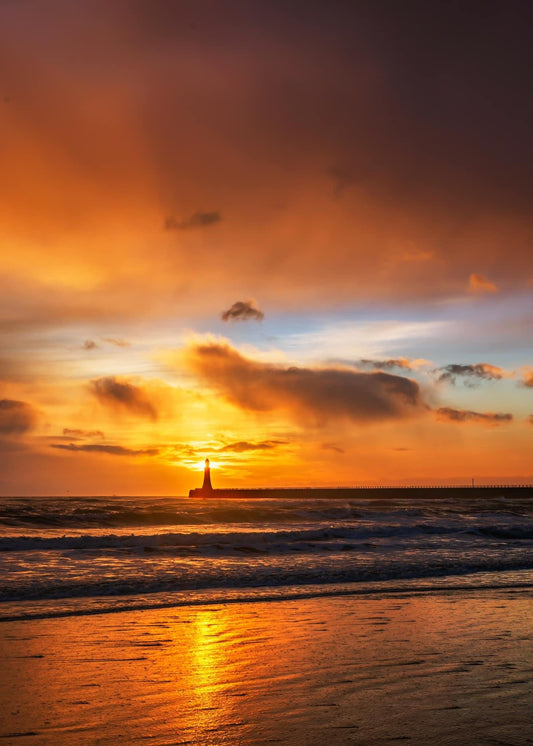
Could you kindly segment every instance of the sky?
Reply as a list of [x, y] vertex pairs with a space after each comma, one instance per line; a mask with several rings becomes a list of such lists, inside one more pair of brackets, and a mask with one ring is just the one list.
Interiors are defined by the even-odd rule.
[[533, 401], [532, 126], [531, 4], [525, 0], [354, 0], [350, 2], [238, 0], [4, 0], [0, 5], [0, 134], [3, 150], [0, 190], [0, 495], [180, 495], [201, 484], [203, 460], [210, 457], [214, 487], [532, 482]]

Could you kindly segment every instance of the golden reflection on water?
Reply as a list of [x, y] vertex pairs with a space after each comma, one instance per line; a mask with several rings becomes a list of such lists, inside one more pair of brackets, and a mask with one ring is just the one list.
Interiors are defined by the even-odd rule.
[[196, 727], [200, 730], [207, 731], [216, 729], [222, 720], [225, 720], [228, 714], [223, 705], [227, 705], [227, 700], [220, 696], [220, 690], [223, 685], [223, 676], [227, 666], [228, 646], [219, 643], [225, 629], [226, 615], [210, 610], [206, 610], [195, 616], [193, 623], [193, 636], [191, 648], [191, 676], [190, 687], [194, 694], [195, 702], [193, 706], [196, 714]]
[[189, 744], [246, 746], [277, 741], [295, 746], [317, 743], [377, 743], [410, 738], [419, 743], [468, 742], [473, 728], [483, 731], [476, 743], [518, 742], [531, 709], [531, 596], [526, 592], [439, 593], [378, 598], [347, 597], [162, 610], [6, 624], [4, 645], [0, 638], [0, 698], [4, 704], [0, 734], [38, 732], [38, 744], [97, 743], [107, 746], [123, 743]]
[[238, 621], [224, 608], [204, 608], [188, 612], [186, 619], [174, 626], [172, 651], [167, 663], [171, 668], [172, 677], [176, 688], [175, 697], [179, 705], [181, 728], [194, 743], [208, 744], [225, 742], [220, 735], [221, 729], [231, 727], [237, 729], [242, 722], [238, 712], [239, 698], [234, 695], [235, 685], [242, 681], [242, 657], [235, 642], [239, 635]]

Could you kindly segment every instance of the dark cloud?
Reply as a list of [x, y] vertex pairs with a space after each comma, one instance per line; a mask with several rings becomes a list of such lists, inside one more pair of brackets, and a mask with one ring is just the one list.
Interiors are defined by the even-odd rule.
[[228, 444], [218, 449], [217, 452], [235, 452], [237, 453], [258, 450], [270, 450], [282, 445], [287, 445], [286, 441], [276, 440], [267, 440], [269, 441], [253, 442], [241, 441]]
[[262, 321], [264, 318], [264, 313], [259, 308], [253, 298], [246, 301], [237, 301], [228, 309], [221, 313], [222, 320], [226, 322], [231, 321], [246, 321], [251, 320]]
[[90, 350], [98, 348], [98, 346], [96, 342], [92, 340], [88, 339], [83, 343], [82, 348], [86, 350]]
[[361, 423], [404, 418], [427, 410], [422, 401], [418, 384], [410, 379], [382, 372], [367, 373], [338, 368], [311, 369], [268, 364], [246, 358], [229, 345], [220, 343], [205, 343], [191, 346], [185, 354], [185, 362], [203, 381], [218, 390], [226, 399], [244, 410], [255, 411], [282, 411], [296, 420], [311, 420], [318, 424], [345, 419]]
[[7, 399], [0, 399], [0, 435], [9, 436], [13, 436], [21, 435], [33, 429], [36, 426], [38, 414], [34, 407], [26, 402], [22, 401]]
[[334, 451], [338, 453], [344, 453], [345, 451], [344, 449], [338, 446], [333, 443], [323, 443], [320, 447], [324, 450], [329, 450]]
[[175, 218], [170, 216], [165, 219], [165, 230], [169, 231], [176, 230], [186, 230], [210, 227], [218, 223], [222, 220], [221, 214], [217, 211], [213, 211], [211, 212], [197, 212], [190, 216], [187, 220], [179, 221]]
[[495, 413], [487, 412], [483, 413], [467, 410], [456, 409], [448, 407], [442, 407], [436, 410], [436, 416], [438, 420], [457, 423], [468, 423], [481, 424], [496, 425], [509, 422], [513, 420], [513, 415], [509, 413]]
[[499, 367], [486, 363], [478, 363], [474, 364], [450, 364], [442, 367], [436, 370], [438, 374], [438, 381], [443, 382], [448, 382], [454, 384], [459, 380], [470, 386], [478, 384], [481, 380], [501, 380], [505, 375], [505, 371]]
[[126, 381], [119, 380], [111, 376], [92, 380], [89, 385], [91, 393], [104, 405], [115, 409], [122, 410], [135, 415], [153, 420], [157, 419], [158, 414], [155, 406], [146, 392], [140, 387]]
[[102, 338], [102, 341], [106, 342], [109, 344], [119, 347], [125, 348], [130, 346], [129, 342], [125, 340], [117, 338], [113, 338], [105, 337], [107, 338]]
[[83, 452], [105, 454], [117, 456], [155, 456], [159, 454], [159, 448], [137, 449], [133, 449], [116, 445], [106, 445], [90, 444], [78, 445], [71, 443], [69, 444], [53, 444], [51, 447], [62, 450], [77, 452]]
[[414, 366], [410, 360], [406, 358], [398, 358], [396, 359], [375, 360], [367, 359], [362, 359], [356, 362], [356, 365], [362, 367], [369, 367], [377, 370], [380, 369], [395, 369], [393, 368], [408, 370], [413, 370]]
[[63, 436], [67, 437], [83, 439], [84, 438], [99, 438], [103, 439], [105, 437], [103, 432], [99, 430], [86, 430], [74, 428], [63, 428]]

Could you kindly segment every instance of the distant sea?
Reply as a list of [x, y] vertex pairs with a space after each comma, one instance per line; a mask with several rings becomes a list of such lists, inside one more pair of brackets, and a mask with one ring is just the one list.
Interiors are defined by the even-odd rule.
[[184, 497], [0, 498], [0, 620], [194, 604], [346, 594], [397, 593], [452, 588], [524, 587], [533, 585], [533, 500], [525, 496], [509, 496], [503, 487], [486, 498], [455, 496], [453, 490], [443, 490], [436, 499], [388, 496], [373, 499], [193, 499]]

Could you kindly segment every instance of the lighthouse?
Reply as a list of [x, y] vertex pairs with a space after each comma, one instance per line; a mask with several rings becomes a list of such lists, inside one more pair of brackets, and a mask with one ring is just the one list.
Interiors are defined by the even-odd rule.
[[205, 459], [204, 476], [203, 483], [201, 488], [202, 492], [212, 492], [213, 490], [211, 482], [210, 473], [210, 463], [208, 458]]
[[201, 488], [191, 489], [189, 492], [189, 497], [212, 497], [219, 496], [220, 490], [214, 490], [211, 483], [210, 472], [210, 463], [208, 457], [205, 460], [204, 474], [203, 483]]

